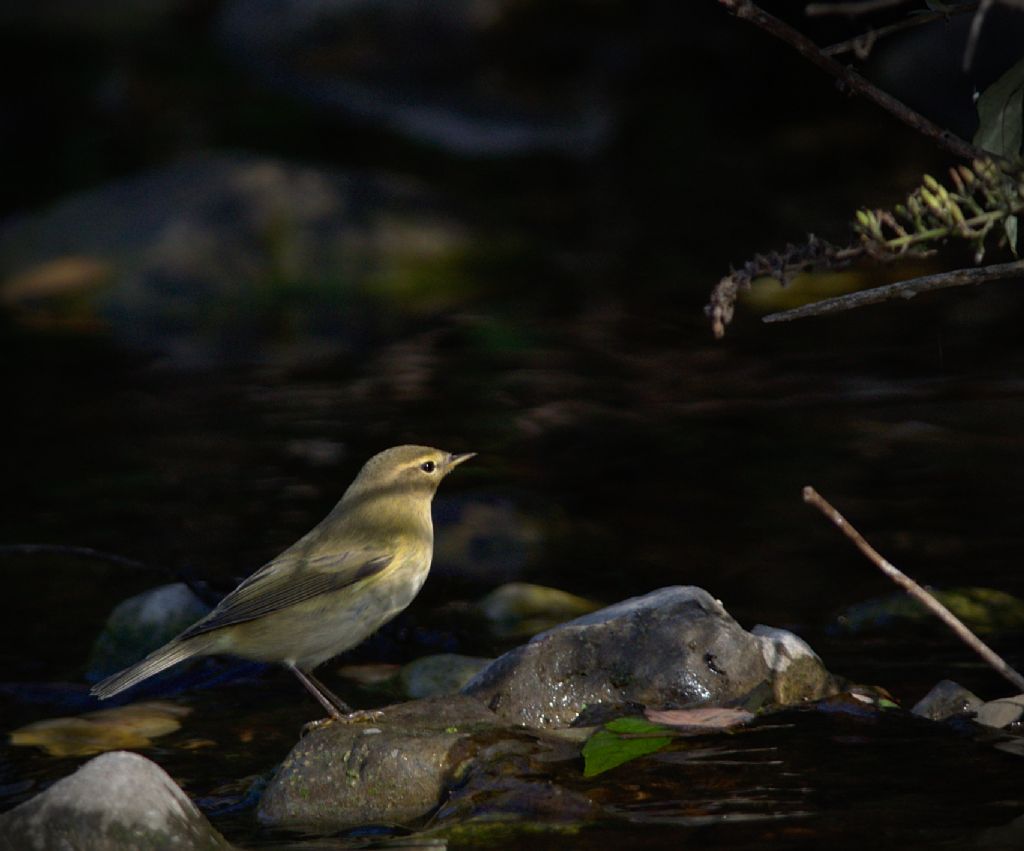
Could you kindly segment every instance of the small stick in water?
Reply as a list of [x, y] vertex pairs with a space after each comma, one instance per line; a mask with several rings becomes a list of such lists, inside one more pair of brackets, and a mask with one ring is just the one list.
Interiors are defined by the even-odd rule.
[[934, 596], [878, 553], [845, 517], [826, 500], [811, 485], [803, 488], [803, 500], [820, 511], [856, 545], [858, 549], [886, 575], [939, 618], [965, 643], [1018, 689], [1024, 692], [1024, 677], [1012, 667], [979, 638], [958, 618]]

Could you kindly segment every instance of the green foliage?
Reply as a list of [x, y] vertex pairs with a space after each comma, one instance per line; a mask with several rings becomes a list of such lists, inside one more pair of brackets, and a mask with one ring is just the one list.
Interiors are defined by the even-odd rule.
[[[1005, 158], [1011, 162], [1019, 163], [1024, 142], [1024, 58], [1022, 58], [979, 96], [977, 103], [979, 126], [973, 140], [974, 145]], [[1018, 256], [1018, 216], [1010, 215], [1002, 222], [1006, 243], [1014, 255]]]
[[950, 169], [950, 188], [926, 174], [921, 185], [911, 192], [904, 203], [896, 205], [892, 210], [858, 210], [853, 227], [865, 253], [876, 259], [887, 260], [910, 254], [928, 254], [948, 239], [962, 239], [974, 244], [976, 263], [984, 258], [987, 238], [998, 225], [1001, 230], [1000, 243], [1016, 250], [1017, 223], [1016, 215], [1024, 209], [1024, 171], [1008, 172], [991, 160], [974, 160], [971, 167], [961, 165]]
[[977, 102], [979, 126], [972, 142], [977, 146], [1012, 161], [1019, 159], [1024, 138], [1024, 57], [982, 93]]
[[584, 777], [593, 777], [634, 759], [660, 750], [671, 742], [675, 734], [671, 728], [652, 723], [642, 718], [631, 717], [616, 719], [594, 733], [584, 746], [582, 753], [584, 760]]

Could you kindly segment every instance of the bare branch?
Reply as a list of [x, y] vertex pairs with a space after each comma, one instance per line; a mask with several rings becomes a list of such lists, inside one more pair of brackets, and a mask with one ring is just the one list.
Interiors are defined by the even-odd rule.
[[875, 86], [857, 72], [828, 56], [811, 40], [794, 28], [763, 10], [750, 0], [717, 0], [720, 4], [737, 17], [748, 21], [785, 42], [818, 67], [836, 78], [841, 88], [865, 97], [887, 111], [908, 126], [932, 140], [943, 149], [958, 157], [968, 160], [992, 155], [977, 148], [950, 131], [943, 129], [890, 95]]
[[847, 40], [822, 48], [822, 54], [832, 57], [852, 52], [860, 59], [866, 59], [876, 43], [880, 40], [903, 30], [932, 23], [939, 20], [947, 20], [953, 16], [973, 12], [978, 6], [977, 1], [952, 7], [945, 11], [936, 11], [910, 16], [885, 26], [870, 30]]
[[816, 16], [837, 15], [858, 16], [888, 9], [904, 4], [910, 0], [851, 0], [851, 2], [843, 2], [811, 3], [806, 7], [805, 12], [808, 16]]
[[1024, 276], [1024, 259], [1012, 262], [981, 267], [973, 267], [920, 277], [820, 301], [765, 316], [762, 321], [766, 323], [784, 322], [814, 316], [828, 315], [896, 299], [908, 299], [925, 292], [959, 286], [976, 285], [995, 280]]
[[39, 544], [15, 544], [11, 545], [0, 545], [0, 556], [7, 555], [27, 556], [46, 555], [66, 556], [106, 562], [133, 569], [156, 572], [163, 572], [143, 562], [113, 553], [106, 552], [83, 546]]
[[982, 27], [985, 19], [990, 9], [993, 4], [993, 0], [980, 0], [978, 8], [971, 22], [969, 33], [963, 60], [963, 67], [964, 71], [968, 71], [971, 67]]
[[860, 533], [826, 500], [813, 487], [807, 486], [803, 489], [803, 500], [818, 509], [841, 531], [849, 538], [860, 551], [886, 575], [946, 624], [953, 632], [989, 665], [1020, 690], [1024, 692], [1024, 677], [1007, 663], [971, 631], [962, 621], [925, 589], [893, 565], [874, 549]]

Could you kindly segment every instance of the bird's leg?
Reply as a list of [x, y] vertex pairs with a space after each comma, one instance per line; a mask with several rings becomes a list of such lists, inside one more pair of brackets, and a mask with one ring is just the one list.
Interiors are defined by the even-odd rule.
[[328, 712], [331, 717], [317, 721], [311, 722], [304, 727], [304, 734], [333, 721], [344, 723], [353, 723], [377, 720], [382, 716], [382, 712], [375, 710], [367, 710], [355, 711], [346, 703], [338, 697], [311, 673], [300, 669], [294, 664], [288, 663], [288, 666], [303, 684]]
[[310, 673], [303, 671], [292, 662], [287, 665], [307, 689], [321, 704], [327, 711], [333, 719], [340, 721], [346, 721], [353, 712], [349, 706], [332, 692]]

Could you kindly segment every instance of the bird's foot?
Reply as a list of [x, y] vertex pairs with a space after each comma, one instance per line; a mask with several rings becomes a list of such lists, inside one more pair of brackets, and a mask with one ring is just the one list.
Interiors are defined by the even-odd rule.
[[302, 727], [301, 737], [315, 731], [326, 727], [334, 723], [347, 724], [364, 723], [377, 721], [384, 717], [384, 713], [380, 710], [359, 710], [344, 714], [340, 713], [331, 715], [327, 717], [309, 722]]
[[359, 710], [350, 713], [338, 720], [342, 723], [356, 723], [373, 722], [378, 721], [383, 718], [385, 713], [380, 710]]

